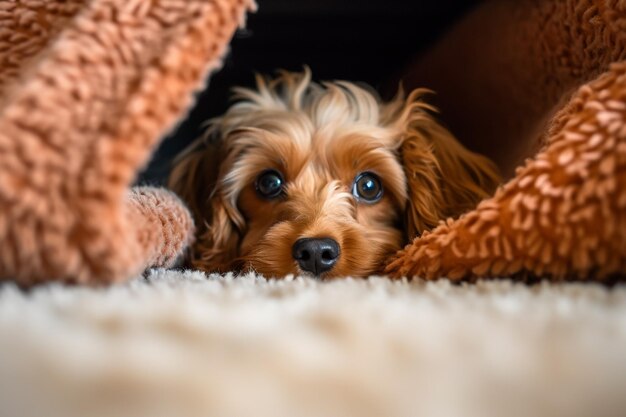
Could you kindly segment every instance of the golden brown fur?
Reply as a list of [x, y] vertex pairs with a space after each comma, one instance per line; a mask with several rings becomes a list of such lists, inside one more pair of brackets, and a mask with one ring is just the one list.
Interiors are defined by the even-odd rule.
[[[498, 177], [490, 161], [465, 149], [428, 112], [435, 110], [421, 100], [427, 90], [415, 90], [407, 97], [401, 92], [390, 103], [385, 103], [369, 90], [345, 81], [313, 83], [308, 70], [300, 74], [283, 72], [273, 80], [257, 77], [257, 90], [235, 89], [237, 102], [221, 117], [212, 121], [205, 137], [192, 145], [178, 160], [170, 179], [170, 185], [191, 207], [199, 229], [197, 241], [191, 252], [191, 264], [204, 270], [215, 271], [252, 269], [265, 275], [279, 277], [289, 273], [303, 273], [292, 256], [292, 247], [299, 238], [333, 238], [339, 245], [341, 253], [336, 264], [324, 277], [347, 276], [364, 276], [381, 271], [385, 260], [414, 236], [436, 225], [442, 218], [460, 214], [491, 193], [497, 184]], [[353, 180], [361, 172], [373, 172], [379, 177], [383, 187], [382, 199], [370, 205], [351, 195]], [[268, 168], [280, 172], [285, 179], [284, 195], [272, 200], [261, 198], [255, 188], [255, 180]]]

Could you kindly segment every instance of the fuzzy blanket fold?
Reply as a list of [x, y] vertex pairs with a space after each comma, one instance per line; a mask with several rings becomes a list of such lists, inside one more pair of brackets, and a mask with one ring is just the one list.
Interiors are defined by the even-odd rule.
[[179, 120], [191, 103], [192, 92], [201, 87], [209, 71], [216, 68], [236, 27], [242, 23], [245, 11], [255, 6], [248, 0], [110, 0], [78, 1], [0, 0], [0, 219], [0, 279], [12, 279], [26, 285], [48, 280], [88, 283], [114, 282], [136, 274], [151, 265], [169, 265], [191, 239], [193, 227], [188, 211], [175, 196], [164, 190], [152, 189], [128, 190], [138, 169], [145, 164], [158, 140]]
[[[539, 277], [554, 280], [609, 280], [626, 276], [626, 6], [623, 1], [601, 0], [531, 0], [505, 1], [484, 1], [408, 72], [409, 85], [426, 85], [439, 93], [443, 114], [460, 137], [481, 143], [505, 161], [504, 170], [516, 174], [492, 196], [460, 219], [451, 219], [429, 233], [417, 238], [396, 256], [385, 271], [394, 277], [417, 276], [429, 279], [445, 277], [457, 280], [504, 276]], [[517, 167], [519, 156], [530, 156]]]

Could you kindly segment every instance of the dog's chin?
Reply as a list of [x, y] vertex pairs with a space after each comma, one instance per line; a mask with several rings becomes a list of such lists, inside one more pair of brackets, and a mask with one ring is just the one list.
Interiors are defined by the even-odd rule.
[[[334, 279], [347, 277], [344, 275], [335, 273], [331, 270], [318, 275], [309, 272], [297, 267], [284, 269], [278, 266], [275, 268], [269, 268], [264, 264], [255, 266], [255, 262], [247, 262], [242, 270], [246, 272], [253, 272], [261, 275], [267, 278], [276, 279], [282, 279], [288, 276], [299, 277], [321, 281], [329, 281]], [[377, 271], [374, 270], [370, 273], [365, 272], [362, 276], [357, 276], [354, 274], [350, 274], [351, 277], [365, 277], [373, 274]]]
[[367, 270], [363, 268], [358, 274], [354, 273], [341, 273], [339, 268], [336, 272], [334, 269], [318, 275], [312, 273], [301, 269], [297, 267], [289, 268], [283, 268], [277, 264], [275, 267], [268, 267], [267, 263], [265, 262], [259, 264], [249, 260], [241, 270], [245, 272], [254, 272], [268, 278], [277, 279], [281, 279], [287, 276], [303, 277], [320, 281], [328, 281], [339, 278], [351, 277], [358, 278], [364, 278], [374, 274], [379, 273], [381, 268], [378, 267]]

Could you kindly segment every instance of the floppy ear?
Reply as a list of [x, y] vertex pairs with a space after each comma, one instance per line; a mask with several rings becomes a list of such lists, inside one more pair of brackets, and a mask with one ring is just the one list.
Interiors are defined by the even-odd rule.
[[190, 258], [192, 266], [208, 271], [225, 271], [230, 269], [230, 264], [237, 256], [237, 250], [240, 234], [232, 219], [233, 208], [222, 196], [218, 182], [221, 156], [219, 144], [214, 143], [208, 144], [200, 139], [195, 142], [174, 161], [174, 167], [169, 177], [168, 186], [175, 192], [187, 203], [194, 217], [197, 228], [197, 237], [196, 242], [191, 249]]
[[409, 199], [406, 210], [406, 224], [408, 237], [411, 238], [437, 225], [439, 221], [448, 217], [455, 217], [475, 207], [479, 201], [491, 195], [501, 181], [496, 166], [487, 158], [470, 151], [461, 145], [449, 131], [435, 121], [424, 109], [431, 108], [424, 105], [413, 107], [413, 112], [418, 112], [417, 116], [412, 117], [406, 124], [404, 136], [400, 149], [401, 157], [408, 183]]

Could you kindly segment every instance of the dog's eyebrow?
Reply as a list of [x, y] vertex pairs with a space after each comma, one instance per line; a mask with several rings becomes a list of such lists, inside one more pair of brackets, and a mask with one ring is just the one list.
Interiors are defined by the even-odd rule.
[[227, 142], [227, 153], [232, 162], [234, 169], [225, 176], [226, 183], [237, 183], [248, 182], [262, 170], [271, 168], [279, 170], [287, 179], [296, 177], [307, 158], [311, 154], [310, 141], [296, 141], [284, 131], [276, 131], [272, 129], [265, 129], [266, 124], [262, 124], [263, 127], [255, 126], [240, 126], [230, 131]]
[[286, 151], [293, 149], [300, 149], [308, 147], [304, 143], [293, 141], [290, 137], [283, 133], [257, 127], [246, 127], [234, 130], [229, 140], [231, 149], [236, 149], [240, 151], [251, 149], [265, 149], [272, 152], [277, 156], [289, 154]]
[[243, 114], [234, 114], [228, 117], [232, 118], [231, 124], [226, 118], [222, 123], [226, 125], [232, 125], [232, 130], [227, 130], [223, 133], [227, 136], [235, 134], [247, 133], [261, 140], [265, 134], [272, 134], [273, 136], [267, 140], [272, 140], [276, 141], [287, 140], [294, 142], [301, 147], [306, 147], [310, 146], [314, 127], [310, 119], [302, 113], [271, 109], [265, 109]]

